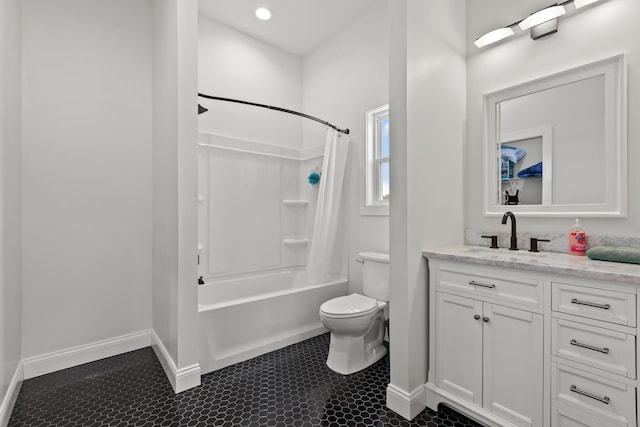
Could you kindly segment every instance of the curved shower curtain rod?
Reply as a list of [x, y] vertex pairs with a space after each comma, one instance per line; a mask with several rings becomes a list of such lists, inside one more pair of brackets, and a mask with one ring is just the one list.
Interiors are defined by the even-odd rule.
[[[238, 103], [248, 105], [260, 107], [283, 112], [303, 117], [315, 121], [332, 128], [339, 132], [346, 134], [350, 133], [349, 129], [341, 129], [334, 125], [328, 122], [306, 114], [282, 108], [263, 104], [256, 103], [245, 101], [229, 98], [219, 97], [198, 93], [198, 96], [207, 99]], [[208, 109], [198, 104], [198, 114], [206, 113]]]

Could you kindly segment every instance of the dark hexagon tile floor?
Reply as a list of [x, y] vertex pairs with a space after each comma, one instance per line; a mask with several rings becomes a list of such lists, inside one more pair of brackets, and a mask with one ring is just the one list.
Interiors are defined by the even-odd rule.
[[201, 386], [175, 395], [152, 349], [147, 348], [24, 381], [8, 427], [99, 426], [324, 426], [338, 427], [349, 426], [423, 426], [476, 427], [480, 425], [444, 406], [437, 412], [426, 409], [410, 423], [385, 407], [385, 395], [389, 378], [388, 357], [368, 369], [346, 377], [331, 371], [325, 366], [330, 334], [326, 334], [203, 376]]

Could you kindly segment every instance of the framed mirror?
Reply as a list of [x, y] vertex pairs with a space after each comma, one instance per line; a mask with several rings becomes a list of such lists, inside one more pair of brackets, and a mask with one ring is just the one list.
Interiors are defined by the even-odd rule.
[[488, 94], [484, 96], [485, 119], [485, 148], [484, 189], [485, 215], [501, 215], [508, 210], [523, 216], [566, 217], [627, 217], [626, 75], [625, 56], [619, 55]]

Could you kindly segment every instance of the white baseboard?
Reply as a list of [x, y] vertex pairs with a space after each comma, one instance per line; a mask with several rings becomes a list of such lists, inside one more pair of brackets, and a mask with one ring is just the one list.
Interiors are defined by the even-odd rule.
[[426, 399], [424, 385], [417, 388], [410, 393], [407, 393], [392, 384], [388, 384], [387, 389], [387, 407], [402, 416], [408, 420], [411, 420], [426, 408]]
[[200, 366], [198, 363], [179, 369], [178, 370], [175, 363], [156, 333], [152, 329], [151, 334], [152, 347], [166, 374], [175, 392], [180, 393], [191, 388], [201, 385], [201, 379]]
[[10, 416], [18, 396], [23, 379], [23, 366], [21, 361], [17, 367], [5, 395], [0, 403], [0, 427], [6, 427], [8, 424]]
[[97, 342], [25, 359], [22, 360], [23, 370], [23, 378], [28, 379], [53, 372], [72, 367], [143, 348], [151, 345], [151, 331], [147, 330]]
[[93, 343], [25, 359], [21, 363], [21, 379], [28, 379], [72, 367], [147, 347], [152, 346], [175, 392], [179, 393], [193, 387], [200, 385], [200, 367], [198, 363], [184, 368], [178, 369], [163, 344], [152, 329], [143, 331]]

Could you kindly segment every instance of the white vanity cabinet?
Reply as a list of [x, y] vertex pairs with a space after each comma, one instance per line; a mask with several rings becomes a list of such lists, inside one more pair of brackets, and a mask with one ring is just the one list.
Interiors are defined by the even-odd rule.
[[520, 426], [541, 425], [543, 413], [543, 316], [539, 307], [541, 303], [540, 282], [534, 278], [481, 268], [447, 263], [438, 263], [437, 272], [438, 281], [434, 292], [435, 326], [435, 386], [459, 399]]
[[[637, 289], [640, 285], [640, 267], [604, 264], [563, 254], [515, 255], [468, 250], [460, 251], [425, 252], [429, 268], [429, 347], [428, 380], [425, 386], [427, 406], [435, 410], [443, 402], [488, 426], [573, 427], [636, 427], [639, 377], [637, 369], [638, 339]], [[607, 265], [615, 272], [609, 276], [606, 272]]]

